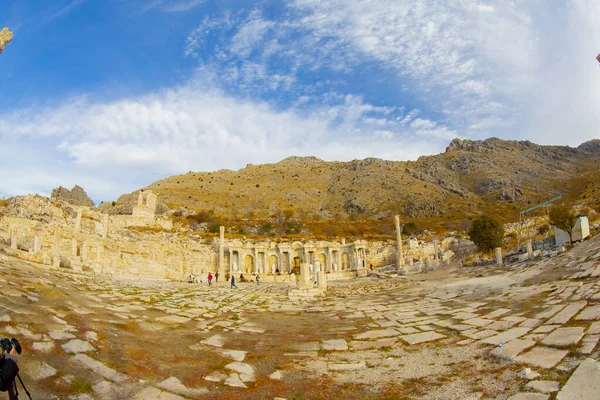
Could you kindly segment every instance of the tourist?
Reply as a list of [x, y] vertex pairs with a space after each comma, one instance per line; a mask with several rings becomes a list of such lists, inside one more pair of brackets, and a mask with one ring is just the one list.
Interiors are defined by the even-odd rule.
[[257, 273], [256, 278], [256, 282], [258, 286], [260, 283], [260, 277]]
[[246, 281], [243, 274], [241, 274], [240, 277], [240, 282], [245, 282]]
[[280, 275], [280, 270], [277, 268], [275, 272], [276, 272], [276, 274]]
[[373, 265], [374, 264], [370, 263], [370, 268], [371, 272], [373, 269]]
[[[11, 399], [16, 399], [16, 388], [15, 379], [17, 376], [19, 370], [18, 365], [17, 350], [14, 344], [11, 343], [12, 345], [11, 351], [5, 354], [0, 354], [2, 362], [2, 368], [0, 368], [0, 391], [8, 391], [9, 397]], [[7, 341], [9, 339], [3, 339]]]
[[235, 288], [234, 287], [237, 289], [238, 288], [235, 283], [235, 277], [232, 273], [231, 278], [231, 288]]
[[208, 274], [208, 278], [207, 276], [209, 287], [212, 283], [212, 281], [213, 277], [210, 271]]
[[215, 282], [218, 282], [219, 273], [218, 270], [215, 274]]
[[190, 274], [188, 279], [188, 283], [192, 283], [196, 282], [196, 278], [194, 274]]

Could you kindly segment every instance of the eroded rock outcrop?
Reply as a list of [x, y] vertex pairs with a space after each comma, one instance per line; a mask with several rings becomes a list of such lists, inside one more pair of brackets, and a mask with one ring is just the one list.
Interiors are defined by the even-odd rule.
[[0, 52], [1, 54], [3, 50], [6, 45], [7, 44], [12, 40], [13, 36], [12, 32], [7, 28], [6, 27], [1, 30], [0, 31]]
[[57, 202], [55, 201], [61, 200], [73, 205], [82, 206], [95, 207], [94, 203], [89, 197], [83, 188], [77, 185], [75, 185], [71, 191], [61, 186], [53, 190], [50, 198], [52, 202]]

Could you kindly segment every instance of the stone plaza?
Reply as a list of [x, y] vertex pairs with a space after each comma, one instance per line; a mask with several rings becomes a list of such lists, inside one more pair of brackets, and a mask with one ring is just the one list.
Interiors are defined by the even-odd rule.
[[228, 282], [192, 283], [59, 269], [0, 253], [1, 282], [0, 335], [20, 338], [25, 352], [20, 357], [21, 375], [33, 398], [56, 399], [289, 399], [312, 398], [374, 399], [387, 398], [434, 399], [595, 399], [600, 388], [599, 352], [600, 326], [600, 235], [558, 255], [501, 266], [461, 267], [457, 262], [420, 274], [381, 279], [374, 275], [327, 282], [326, 294], [310, 303], [289, 299], [290, 284], [278, 282], [240, 283], [232, 289]]

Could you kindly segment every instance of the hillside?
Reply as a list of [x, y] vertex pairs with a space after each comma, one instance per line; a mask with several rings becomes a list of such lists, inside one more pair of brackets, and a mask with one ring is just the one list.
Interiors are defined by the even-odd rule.
[[[600, 209], [600, 140], [592, 140], [577, 147], [537, 145], [527, 141], [508, 141], [491, 138], [483, 141], [453, 140], [443, 154], [423, 157], [413, 162], [389, 161], [372, 158], [347, 162], [327, 162], [314, 157], [290, 157], [274, 164], [250, 165], [237, 171], [193, 172], [169, 177], [154, 183], [143, 189], [156, 191], [160, 201], [173, 210], [183, 210], [184, 215], [201, 212], [198, 222], [218, 220], [231, 226], [240, 225], [239, 233], [246, 233], [241, 225], [251, 222], [265, 225], [264, 234], [280, 225], [278, 233], [299, 233], [302, 227], [314, 233], [336, 225], [341, 229], [348, 220], [373, 233], [389, 234], [391, 215], [401, 213], [404, 223], [429, 229], [448, 230], [466, 226], [469, 220], [480, 214], [493, 214], [505, 222], [518, 220], [518, 211], [558, 195], [563, 195], [565, 201]], [[114, 207], [107, 203], [100, 206], [115, 212], [128, 212], [136, 197], [134, 193], [121, 196]]]

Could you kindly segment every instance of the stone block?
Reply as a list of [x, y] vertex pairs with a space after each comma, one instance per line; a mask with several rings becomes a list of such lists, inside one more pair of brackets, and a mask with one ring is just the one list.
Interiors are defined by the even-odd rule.
[[446, 336], [433, 331], [419, 333], [400, 336], [400, 339], [411, 345], [436, 340], [446, 337]]
[[572, 327], [570, 328], [559, 328], [555, 330], [543, 339], [542, 343], [546, 345], [561, 347], [566, 347], [578, 343], [584, 335], [584, 327]]
[[531, 350], [515, 358], [515, 361], [524, 363], [548, 369], [555, 367], [568, 353], [568, 350], [560, 350], [541, 346], [537, 346]]
[[497, 347], [489, 353], [493, 356], [504, 359], [511, 360], [523, 351], [535, 345], [537, 343], [531, 340], [514, 339], [509, 342], [501, 347]]
[[600, 364], [595, 360], [591, 358], [588, 358], [581, 363], [569, 379], [557, 396], [557, 400], [587, 400], [598, 399], [598, 395], [600, 392]]

